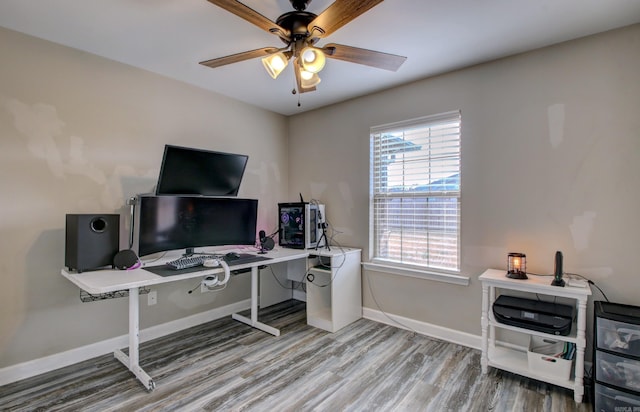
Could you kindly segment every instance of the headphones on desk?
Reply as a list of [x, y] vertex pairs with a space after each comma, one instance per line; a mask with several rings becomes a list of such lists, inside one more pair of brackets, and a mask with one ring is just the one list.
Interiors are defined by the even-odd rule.
[[212, 267], [221, 266], [224, 270], [224, 278], [220, 280], [217, 274], [211, 275], [206, 276], [201, 282], [202, 285], [209, 289], [212, 289], [217, 287], [226, 285], [230, 278], [230, 270], [228, 264], [224, 260], [220, 259], [214, 259], [217, 261], [217, 265], [213, 262], [205, 261], [205, 267]]

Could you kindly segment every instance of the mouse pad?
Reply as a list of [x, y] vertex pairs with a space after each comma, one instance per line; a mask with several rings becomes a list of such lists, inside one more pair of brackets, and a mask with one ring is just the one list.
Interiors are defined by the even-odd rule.
[[[201, 271], [209, 269], [202, 266], [198, 266], [177, 270], [165, 264], [156, 266], [145, 267], [144, 269], [162, 277], [173, 276], [188, 273]], [[241, 253], [238, 259], [227, 261], [228, 266], [231, 268], [237, 265], [268, 260], [272, 258], [250, 254], [243, 254]]]
[[175, 269], [167, 265], [161, 265], [157, 266], [144, 267], [143, 269], [150, 272], [163, 277], [173, 276], [188, 273], [202, 271], [210, 268], [205, 268], [202, 266], [198, 266], [182, 269]]
[[237, 265], [268, 260], [272, 259], [271, 258], [263, 256], [251, 254], [240, 253], [239, 258], [235, 259], [230, 259], [224, 258], [225, 262], [231, 267]]

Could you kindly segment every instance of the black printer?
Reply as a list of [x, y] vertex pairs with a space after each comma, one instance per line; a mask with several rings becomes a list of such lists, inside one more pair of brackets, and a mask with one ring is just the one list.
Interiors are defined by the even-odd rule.
[[575, 314], [575, 307], [568, 305], [510, 296], [504, 295], [500, 295], [493, 304], [493, 312], [495, 317], [498, 322], [509, 325], [556, 335], [567, 335], [570, 333], [572, 324]]

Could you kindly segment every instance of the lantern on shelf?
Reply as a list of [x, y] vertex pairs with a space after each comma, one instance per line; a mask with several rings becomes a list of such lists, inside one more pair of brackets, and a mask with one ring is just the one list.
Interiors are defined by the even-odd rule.
[[514, 279], [527, 279], [526, 270], [526, 255], [522, 253], [508, 253], [508, 271], [506, 277]]

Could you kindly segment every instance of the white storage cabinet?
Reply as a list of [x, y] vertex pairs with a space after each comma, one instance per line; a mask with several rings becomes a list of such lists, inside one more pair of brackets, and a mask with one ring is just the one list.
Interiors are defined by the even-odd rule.
[[331, 251], [324, 249], [311, 252], [306, 279], [307, 303], [307, 324], [331, 332], [335, 332], [362, 317], [361, 262], [361, 249], [331, 247]]

